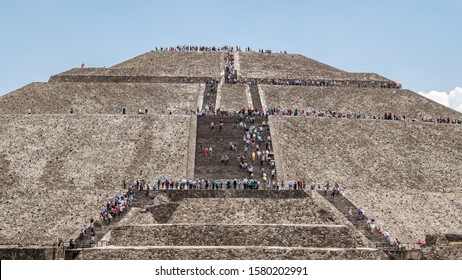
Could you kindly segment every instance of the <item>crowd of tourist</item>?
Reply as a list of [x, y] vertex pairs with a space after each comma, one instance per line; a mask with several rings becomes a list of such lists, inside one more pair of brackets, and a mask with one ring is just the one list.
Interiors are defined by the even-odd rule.
[[279, 85], [305, 86], [328, 86], [345, 87], [352, 86], [362, 88], [379, 88], [400, 89], [403, 87], [400, 83], [389, 81], [378, 81], [372, 80], [368, 81], [350, 80], [310, 80], [288, 79], [262, 79], [258, 81], [260, 84]]
[[398, 121], [404, 121], [421, 122], [428, 123], [451, 124], [462, 124], [462, 119], [450, 118], [451, 117], [441, 116], [435, 118], [422, 115], [411, 117], [403, 115], [394, 114], [390, 112], [386, 112], [382, 115], [369, 115], [363, 112], [359, 112], [355, 113], [351, 112], [345, 112], [334, 110], [327, 109], [319, 110], [310, 107], [302, 110], [296, 109], [267, 108], [269, 109], [264, 114], [270, 115], [293, 116], [302, 116], [321, 117], [336, 118], [359, 119], [389, 120]]
[[[232, 51], [230, 52], [237, 51], [242, 51], [240, 46], [227, 46], [229, 45], [221, 46], [207, 46], [187, 45], [179, 45], [175, 47], [155, 47], [156, 52], [157, 51], [181, 51], [185, 52], [202, 51], [213, 52]], [[249, 47], [248, 47], [244, 49], [247, 51], [251, 51]]]
[[[232, 52], [237, 51], [242, 52], [242, 48], [239, 46], [231, 46], [227, 45], [223, 46], [208, 46], [186, 45], [176, 45], [178, 46], [164, 47], [160, 46], [156, 46], [155, 49], [157, 51], [181, 51], [185, 52], [200, 51], [206, 51], [211, 52], [215, 51], [219, 52], [224, 51], [230, 51]], [[272, 53], [272, 50], [257, 49], [259, 53]], [[249, 47], [244, 48], [245, 53], [246, 52], [255, 52]], [[279, 53], [282, 53], [287, 54], [287, 51], [279, 51]]]
[[[366, 222], [368, 229], [372, 235], [377, 234], [382, 234], [383, 238], [381, 246], [387, 244], [391, 247], [399, 248], [401, 244], [397, 238], [393, 239], [390, 236], [388, 231], [384, 231], [383, 228], [376, 223], [375, 219], [369, 217]], [[331, 186], [328, 181], [322, 186], [318, 184], [313, 180], [310, 186], [311, 190], [323, 190], [325, 196], [328, 196], [330, 190], [330, 196], [333, 200], [337, 196], [346, 196], [346, 188], [341, 186], [336, 182]], [[361, 207], [356, 210], [356, 220], [361, 221], [366, 219], [364, 208], [363, 210]], [[346, 214], [349, 220], [354, 219], [354, 213], [351, 207]], [[419, 240], [419, 244], [425, 241]]]
[[224, 117], [233, 117], [238, 116], [242, 117], [251, 115], [256, 116], [266, 116], [270, 115], [277, 116], [302, 116], [315, 117], [336, 118], [357, 119], [380, 120], [405, 121], [425, 123], [447, 124], [462, 125], [462, 119], [452, 118], [445, 116], [440, 116], [436, 118], [423, 115], [415, 116], [398, 115], [391, 112], [386, 112], [382, 115], [369, 115], [363, 112], [349, 112], [339, 111], [332, 109], [326, 109], [320, 110], [310, 107], [301, 110], [297, 108], [291, 109], [285, 109], [273, 107], [274, 108], [269, 108], [265, 111], [257, 108], [244, 108], [238, 111], [228, 111], [224, 112], [219, 110], [216, 112], [210, 112], [207, 114], [218, 114]]
[[276, 190], [304, 190], [306, 186], [305, 182], [301, 180], [289, 180], [286, 182], [282, 181], [272, 181], [269, 189], [261, 180], [251, 178], [237, 179], [176, 179], [169, 176], [163, 176], [151, 181], [143, 179], [130, 180], [128, 186], [132, 187], [136, 190], [141, 191], [170, 190], [229, 190], [233, 189], [240, 190], [267, 190], [271, 189]]
[[[96, 237], [95, 225], [97, 224], [100, 226], [106, 225], [110, 225], [114, 219], [119, 219], [126, 213], [130, 210], [131, 205], [134, 198], [134, 195], [132, 190], [134, 186], [132, 185], [128, 186], [124, 181], [124, 189], [128, 188], [128, 192], [121, 192], [113, 198], [108, 200], [106, 204], [102, 206], [98, 218], [98, 220], [90, 219], [90, 223], [87, 225], [83, 225], [80, 230], [78, 240], [70, 240], [69, 246], [72, 248], [79, 246], [79, 243], [83, 243], [87, 236], [90, 240], [90, 245], [97, 242]], [[60, 241], [58, 246], [62, 245], [62, 238], [58, 238]]]
[[402, 89], [402, 85], [400, 83], [389, 81], [377, 81], [373, 80], [365, 81], [352, 79], [346, 80], [327, 80], [323, 79], [317, 80], [286, 79], [267, 79], [245, 78], [235, 78], [233, 83], [250, 84], [275, 85], [298, 86], [321, 87], [350, 87], [367, 88]]
[[235, 83], [237, 77], [235, 75], [234, 60], [234, 56], [232, 52], [228, 51], [225, 56], [225, 83]]

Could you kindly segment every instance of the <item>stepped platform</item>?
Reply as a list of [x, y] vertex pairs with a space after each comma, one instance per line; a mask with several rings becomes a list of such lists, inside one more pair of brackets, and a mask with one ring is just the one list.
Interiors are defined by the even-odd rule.
[[30, 107], [33, 114], [68, 114], [73, 107], [74, 113], [87, 114], [115, 114], [120, 113], [122, 107], [126, 108], [127, 114], [138, 114], [138, 109], [148, 109], [148, 114], [158, 114], [162, 111], [170, 110], [174, 114], [184, 114], [186, 109], [195, 111], [198, 106], [198, 99], [202, 97], [205, 88], [205, 84], [169, 84], [123, 83], [119, 84], [105, 83], [32, 83], [7, 95], [0, 97], [0, 114], [25, 114]]
[[285, 153], [279, 157], [284, 170], [286, 179], [304, 178], [308, 180], [314, 178], [320, 183], [328, 180], [332, 183], [336, 181], [347, 186], [378, 187], [385, 187], [389, 190], [398, 190], [411, 189], [417, 191], [450, 192], [459, 192], [462, 187], [462, 183], [459, 179], [462, 175], [462, 147], [459, 143], [459, 137], [462, 132], [462, 127], [457, 125], [451, 125], [378, 120], [362, 120], [312, 117], [276, 117], [270, 116], [273, 124], [272, 130], [276, 130], [278, 137], [278, 143], [284, 143], [284, 147], [279, 147]]
[[172, 215], [168, 222], [175, 223], [208, 224], [206, 223], [240, 224], [244, 223], [257, 224], [339, 224], [339, 222], [330, 210], [315, 204], [311, 199], [307, 198], [303, 199], [239, 198], [202, 198], [198, 199], [186, 199], [181, 202], [176, 210]]
[[240, 74], [243, 78], [276, 79], [314, 79], [314, 80], [339, 77], [341, 75], [345, 75], [347, 72], [309, 58], [301, 55], [287, 54], [273, 54], [250, 52], [239, 52]]
[[222, 87], [220, 106], [220, 111], [229, 111], [233, 112], [240, 111], [245, 108], [248, 108], [249, 106], [246, 94], [246, 89], [249, 85], [241, 84], [228, 84], [224, 83]]
[[204, 83], [208, 80], [212, 80], [213, 76], [182, 76], [172, 75], [174, 76], [163, 75], [159, 76], [160, 74], [157, 69], [153, 68], [79, 68], [75, 68], [68, 71], [51, 76], [48, 82], [53, 83], [134, 83]]
[[251, 85], [250, 86], [250, 90], [252, 102], [253, 108], [255, 108], [259, 110], [263, 109], [262, 103], [260, 97], [259, 91], [257, 85], [253, 84]]
[[392, 238], [398, 237], [404, 243], [414, 243], [423, 238], [428, 233], [460, 233], [462, 229], [459, 219], [461, 206], [459, 202], [462, 191], [460, 179], [462, 175], [462, 152], [458, 139], [462, 132], [462, 127], [451, 125], [417, 123], [376, 120], [358, 120], [306, 117], [271, 117], [279, 138], [277, 144], [284, 143], [284, 156], [279, 156], [285, 178], [305, 178], [309, 183], [312, 178], [321, 184], [328, 180], [332, 185], [335, 181], [346, 188], [346, 195], [356, 206], [363, 208], [368, 216], [375, 219], [378, 224], [389, 230]]
[[[421, 191], [409, 190], [404, 185], [402, 190], [392, 190], [382, 187], [355, 187], [347, 192], [347, 197], [356, 205], [363, 208], [368, 216], [373, 217], [375, 221], [389, 231], [392, 238], [397, 238], [404, 243], [415, 243], [420, 239], [426, 239], [427, 234], [462, 234], [462, 189], [456, 189], [448, 193], [436, 191]], [[425, 187], [431, 190], [431, 185]]]
[[163, 117], [96, 115], [0, 115], [0, 130], [3, 136], [0, 145], [0, 174], [2, 203], [0, 207], [0, 245], [50, 245], [60, 235], [65, 241], [75, 237], [75, 232], [89, 222], [90, 218], [96, 218], [103, 204], [122, 190], [122, 180], [144, 177], [153, 178], [166, 174], [179, 178], [185, 177], [187, 168], [185, 158], [187, 158], [188, 135], [190, 120], [189, 116], [169, 116]]
[[201, 94], [202, 99], [201, 106], [199, 106], [199, 110], [204, 110], [205, 113], [215, 112], [216, 111], [215, 104], [216, 106], [217, 97], [217, 93], [218, 87], [217, 83], [213, 82], [214, 83], [206, 83], [204, 91], [202, 95]]
[[218, 80], [223, 68], [224, 52], [204, 52], [200, 51], [190, 52], [178, 52], [170, 51], [166, 52], [158, 51], [150, 51], [123, 62], [112, 67], [117, 69], [126, 68], [140, 68], [148, 71], [154, 76], [185, 77], [211, 77]]
[[[332, 192], [331, 191], [326, 194], [322, 191], [318, 192], [327, 200], [341, 213], [354, 225], [357, 230], [361, 231], [364, 236], [372, 243], [374, 247], [381, 248], [385, 248], [389, 247], [389, 243], [386, 239], [384, 235], [376, 232], [372, 232], [367, 223], [368, 217], [364, 215], [363, 219], [359, 219], [357, 215], [358, 208], [351, 202], [343, 196], [331, 196]], [[353, 214], [352, 218], [348, 217], [348, 210], [352, 210]], [[382, 227], [381, 225], [377, 225], [377, 227]]]
[[402, 90], [378, 88], [336, 87], [300, 86], [279, 86], [261, 85], [264, 95], [268, 107], [273, 108], [306, 110], [308, 108], [313, 108], [318, 111], [323, 110], [334, 110], [338, 112], [353, 113], [364, 113], [370, 116], [383, 117], [385, 112], [409, 118], [417, 117], [420, 115], [436, 118], [440, 116], [462, 119], [462, 114], [430, 100], [418, 94], [408, 90]]
[[344, 249], [334, 248], [305, 248], [283, 247], [231, 247], [227, 246], [221, 247], [141, 247], [117, 247], [109, 246], [101, 248], [85, 249], [79, 254], [78, 259], [83, 260], [93, 260], [97, 259], [106, 260], [114, 260], [121, 259], [128, 260], [151, 259], [174, 260], [178, 259], [185, 260], [228, 260], [232, 259], [237, 260], [330, 260], [336, 259], [341, 260], [353, 260], [370, 259], [379, 260], [388, 259], [382, 251], [368, 248], [348, 248]]
[[154, 192], [155, 196], [162, 196], [167, 197], [168, 200], [174, 202], [180, 202], [185, 199], [198, 198], [206, 199], [211, 198], [223, 199], [240, 198], [270, 199], [302, 199], [309, 198], [310, 194], [302, 190], [233, 190], [210, 190], [182, 190], [178, 191], [164, 190], [157, 190]]
[[256, 225], [246, 224], [157, 224], [155, 225], [125, 226], [117, 228], [112, 231], [110, 245], [119, 246], [262, 246], [267, 247], [271, 246], [284, 247], [314, 247], [353, 248], [365, 246], [363, 244], [358, 244], [347, 226], [341, 225], [300, 225], [294, 224], [290, 225], [276, 224], [267, 225], [263, 224]]

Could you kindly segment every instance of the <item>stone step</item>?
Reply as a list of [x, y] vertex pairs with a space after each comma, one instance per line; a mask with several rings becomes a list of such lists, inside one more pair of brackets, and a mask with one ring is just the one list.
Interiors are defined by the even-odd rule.
[[163, 195], [167, 196], [170, 201], [174, 202], [178, 202], [184, 199], [193, 198], [199, 198], [203, 199], [210, 198], [244, 198], [267, 199], [298, 199], [309, 198], [310, 194], [302, 190], [214, 190], [208, 189], [210, 190], [162, 190], [150, 191], [153, 196], [159, 195]]
[[173, 260], [265, 260], [271, 259], [276, 260], [330, 260], [334, 259], [339, 260], [364, 260], [368, 259], [373, 260], [384, 260], [388, 258], [383, 251], [369, 248], [311, 248], [289, 247], [262, 247], [250, 246], [246, 247], [236, 246], [190, 246], [186, 247], [180, 246], [168, 246], [158, 247], [150, 246], [136, 247], [138, 246], [124, 247], [108, 246], [108, 247], [85, 249], [78, 255], [77, 259], [84, 260], [90, 260], [94, 259], [109, 260], [123, 259], [128, 260], [150, 259]]
[[252, 84], [251, 86], [250, 84], [250, 90], [252, 101], [253, 107], [260, 110], [262, 109], [262, 104], [258, 90], [258, 88], [256, 84]]
[[317, 191], [328, 201], [343, 214], [348, 218], [347, 212], [351, 209], [353, 213], [353, 217], [350, 221], [358, 230], [362, 232], [364, 236], [374, 243], [381, 243], [386, 240], [384, 235], [379, 233], [371, 234], [371, 230], [367, 223], [368, 218], [365, 215], [363, 220], [357, 220], [357, 214], [358, 208], [353, 205], [349, 200], [342, 196], [337, 196], [334, 198], [330, 197], [331, 191], [328, 191], [328, 196], [324, 195], [324, 191]]
[[[344, 225], [328, 225], [292, 224], [288, 225], [278, 224], [155, 224], [153, 225], [125, 226], [113, 229], [111, 235], [111, 245], [120, 246], [271, 246], [294, 247], [322, 247], [345, 248], [354, 248], [362, 245], [357, 242], [349, 228]], [[342, 235], [342, 239], [337, 237]]]

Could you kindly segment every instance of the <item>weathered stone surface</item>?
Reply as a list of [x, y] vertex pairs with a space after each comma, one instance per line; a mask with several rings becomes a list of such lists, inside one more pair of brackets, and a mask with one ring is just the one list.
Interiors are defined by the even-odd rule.
[[425, 237], [426, 245], [432, 246], [435, 245], [447, 245], [451, 243], [462, 243], [462, 234], [455, 234], [449, 233], [447, 234], [427, 234]]
[[158, 75], [157, 71], [149, 69], [131, 68], [76, 68], [69, 71], [55, 75], [50, 77], [48, 83], [112, 83], [116, 84], [125, 83], [198, 83], [204, 83], [207, 81], [214, 79], [214, 77], [178, 76], [156, 76]]
[[452, 245], [448, 246], [442, 245], [437, 245], [439, 246], [434, 246], [423, 249], [423, 254], [425, 259], [430, 260], [462, 260], [462, 245]]
[[402, 242], [414, 243], [431, 233], [462, 233], [462, 215], [460, 201], [462, 197], [462, 186], [459, 178], [462, 178], [462, 150], [458, 140], [462, 128], [458, 126], [379, 121], [317, 118], [273, 118], [279, 138], [277, 143], [286, 143], [282, 163], [287, 178], [304, 178], [309, 181], [313, 177], [319, 184], [327, 181], [336, 182], [345, 187], [347, 196], [356, 206], [364, 209], [367, 216], [375, 219], [378, 225], [389, 231], [392, 238], [398, 237]]
[[279, 149], [284, 151], [283, 156], [278, 158], [282, 163], [287, 178], [295, 179], [302, 178], [308, 180], [312, 178], [316, 179], [319, 184], [328, 180], [332, 183], [336, 181], [340, 184], [349, 187], [357, 186], [383, 188], [387, 190], [411, 190], [438, 192], [460, 192], [462, 188], [462, 145], [458, 142], [462, 131], [462, 126], [456, 125], [442, 125], [376, 120], [362, 120], [307, 117], [272, 117], [273, 130], [277, 131], [279, 145], [284, 144]]
[[298, 199], [307, 198], [311, 197], [311, 193], [300, 190], [214, 190], [208, 189], [210, 190], [181, 190], [177, 191], [167, 190], [158, 190], [152, 193], [156, 195], [162, 194], [167, 196], [171, 202], [177, 202], [186, 198], [199, 198], [203, 199], [208, 198], [258, 198], [262, 199], [266, 198], [275, 199]]
[[360, 247], [364, 244], [358, 244], [346, 226], [330, 225], [325, 226], [319, 225], [255, 225], [233, 224], [229, 225], [221, 224], [200, 225], [188, 224], [169, 224], [167, 225], [154, 225], [132, 226], [120, 227], [113, 230], [111, 236], [111, 245], [120, 246], [269, 246], [292, 247], [308, 247], [351, 248]]
[[99, 259], [105, 260], [116, 259], [132, 260], [147, 259], [152, 259], [173, 260], [177, 259], [192, 260], [231, 260], [229, 259], [254, 260], [260, 259], [269, 260], [342, 260], [346, 259], [351, 260], [364, 260], [368, 259], [375, 260], [381, 260], [386, 259], [386, 255], [381, 250], [363, 249], [339, 249], [305, 248], [291, 248], [245, 247], [165, 247], [130, 247], [123, 247], [115, 248], [111, 246], [104, 248], [86, 249], [79, 254], [78, 259], [86, 260]]
[[462, 210], [460, 202], [462, 198], [462, 193], [441, 193], [429, 191], [423, 191], [407, 190], [404, 186], [402, 190], [389, 190], [383, 187], [373, 187], [375, 188], [366, 187], [362, 188], [356, 187], [347, 192], [347, 197], [356, 205], [363, 208], [368, 216], [374, 218], [378, 225], [389, 231], [392, 238], [397, 238], [405, 243], [416, 243], [420, 239], [425, 239], [427, 234], [455, 233], [462, 234]]
[[[204, 81], [224, 75], [224, 52], [149, 52], [110, 68], [75, 69], [53, 76], [48, 83], [34, 83], [0, 98], [0, 191], [2, 202], [0, 206], [0, 244], [51, 244], [59, 235], [66, 240], [76, 237], [76, 231], [98, 213], [102, 205], [120, 191], [123, 180], [144, 177], [151, 181], [166, 174], [177, 180], [194, 176], [195, 135], [190, 133], [194, 118], [177, 116], [157, 117], [159, 111], [170, 109], [174, 115], [183, 114], [185, 108], [194, 109], [203, 105]], [[429, 233], [461, 235], [461, 204], [462, 152], [460, 142], [461, 126], [377, 121], [286, 117], [270, 119], [278, 178], [337, 182], [347, 187], [346, 196], [401, 242], [413, 242]], [[153, 191], [157, 196], [141, 209], [129, 212], [133, 219], [124, 219], [114, 231], [113, 243], [132, 246], [85, 250], [80, 257], [88, 259], [384, 259], [381, 251], [353, 248], [367, 243], [339, 212], [325, 204], [321, 197], [300, 191], [183, 191]], [[223, 111], [240, 109], [251, 101], [257, 107], [316, 108], [380, 115], [387, 111], [401, 115], [447, 116], [460, 118], [460, 114], [406, 91], [348, 87], [292, 87], [259, 85], [260, 92], [242, 90], [243, 85], [221, 85], [218, 103]], [[365, 81], [368, 86], [391, 81], [379, 75], [368, 73], [349, 73], [302, 56], [281, 54], [242, 53], [235, 56], [238, 75], [245, 78], [282, 79]], [[27, 259], [51, 259], [48, 249], [31, 246], [27, 248], [0, 248], [2, 258]], [[460, 245], [427, 248], [426, 257], [432, 259], [460, 259]], [[128, 108], [128, 114], [135, 114], [141, 108], [149, 108], [148, 116], [118, 116], [121, 107]], [[451, 244], [446, 238], [435, 243]], [[26, 113], [30, 107], [33, 115], [13, 115]], [[325, 226], [307, 226], [298, 224], [320, 224]], [[68, 114], [72, 106], [77, 114]]]
[[56, 259], [60, 257], [63, 258], [63, 251], [64, 253], [63, 247], [57, 248], [59, 247], [39, 247], [37, 246], [25, 248], [12, 246], [10, 247], [6, 246], [2, 246], [0, 249], [0, 260], [51, 260]]
[[169, 223], [199, 223], [240, 224], [244, 223], [259, 224], [339, 224], [330, 210], [315, 205], [311, 199], [270, 199], [248, 198], [209, 198], [205, 199], [184, 199], [174, 213]]
[[239, 75], [245, 78], [258, 78], [271, 79], [275, 78], [284, 79], [325, 79], [338, 77], [342, 74], [346, 74], [346, 72], [328, 65], [306, 57], [301, 55], [287, 54], [269, 54], [250, 52], [244, 52], [239, 54], [240, 71]]
[[278, 86], [262, 85], [261, 87], [268, 107], [273, 108], [306, 110], [308, 108], [313, 108], [317, 110], [333, 110], [337, 112], [352, 113], [364, 113], [369, 116], [382, 117], [386, 111], [396, 115], [405, 116], [409, 119], [421, 115], [436, 118], [440, 116], [445, 116], [453, 118], [462, 118], [462, 114], [421, 96], [409, 90], [403, 90], [376, 88], [334, 87], [302, 86]]
[[134, 68], [149, 69], [150, 74], [157, 76], [172, 76], [209, 77], [219, 78], [222, 70], [221, 63], [224, 59], [224, 53], [220, 52], [170, 52], [150, 51], [121, 63], [114, 66], [111, 68]]
[[[50, 245], [59, 235], [68, 241], [78, 229], [89, 222], [91, 217], [95, 218], [104, 203], [122, 190], [122, 181], [143, 176], [154, 178], [167, 174], [177, 178], [186, 176], [186, 162], [189, 118], [181, 116], [151, 117], [126, 116], [52, 115], [0, 115], [0, 131], [3, 136], [0, 144], [1, 164], [3, 171], [0, 175], [2, 204], [0, 206], [0, 244], [21, 244]], [[10, 185], [4, 184], [11, 181]]]
[[241, 110], [244, 108], [249, 108], [248, 104], [245, 89], [246, 91], [246, 84], [223, 84], [221, 92], [221, 97], [220, 110], [223, 111], [233, 111], [233, 112]]
[[131, 219], [129, 224], [132, 225], [154, 224], [158, 223], [157, 222], [153, 215], [149, 212], [143, 211], [144, 212], [139, 212], [136, 216]]
[[179, 205], [178, 203], [171, 203], [167, 204], [162, 204], [155, 206], [146, 208], [148, 212], [152, 213], [153, 217], [156, 221], [156, 223], [159, 223], [164, 224], [169, 222], [170, 221], [173, 214], [175, 212]]
[[69, 114], [71, 106], [76, 114], [119, 114], [122, 107], [126, 108], [128, 114], [138, 114], [139, 109], [148, 109], [148, 113], [158, 116], [161, 111], [169, 110], [174, 114], [184, 115], [185, 109], [196, 110], [198, 102], [198, 93], [202, 88], [203, 84], [167, 84], [123, 83], [119, 84], [109, 83], [32, 83], [0, 98], [0, 114], [25, 114], [30, 107], [33, 114]]
[[390, 80], [380, 75], [373, 73], [350, 73], [320, 62], [304, 56], [295, 54], [272, 54], [249, 52], [239, 53], [239, 59], [240, 69], [239, 74], [244, 78], [273, 79], [292, 79], [321, 81], [322, 80], [327, 81], [331, 80], [342, 81], [367, 82], [373, 81], [380, 82], [390, 82]]

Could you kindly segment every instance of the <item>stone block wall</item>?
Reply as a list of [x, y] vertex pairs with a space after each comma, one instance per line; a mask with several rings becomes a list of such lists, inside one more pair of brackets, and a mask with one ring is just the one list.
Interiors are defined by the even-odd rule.
[[358, 244], [346, 226], [297, 225], [246, 225], [242, 224], [238, 225], [234, 224], [230, 225], [220, 224], [198, 225], [181, 224], [175, 225], [170, 224], [168, 225], [159, 225], [127, 226], [114, 229], [111, 234], [111, 245], [118, 246], [266, 246], [289, 247], [307, 247], [350, 248], [360, 247], [363, 244]]
[[462, 175], [461, 148], [457, 140], [462, 131], [462, 127], [451, 125], [442, 125], [364, 120], [283, 117], [273, 119], [273, 129], [278, 130], [279, 143], [285, 143], [285, 155], [281, 157], [287, 178], [304, 178], [309, 181], [313, 178], [322, 185], [325, 181], [336, 182], [346, 187], [346, 195], [356, 206], [364, 209], [368, 217], [374, 218], [379, 226], [389, 231], [392, 238], [398, 237], [404, 243], [416, 243], [418, 239], [424, 239], [426, 234], [443, 233], [462, 234], [461, 219], [462, 215], [460, 202], [462, 187], [460, 179]]
[[213, 77], [218, 79], [222, 70], [221, 63], [224, 59], [224, 52], [170, 52], [150, 51], [121, 63], [114, 66], [111, 68], [135, 68], [150, 69], [150, 73], [155, 74], [152, 76], [167, 76], [206, 77]]
[[163, 190], [158, 190], [153, 193], [167, 196], [171, 201], [176, 202], [188, 198], [203, 198], [201, 199], [210, 198], [254, 198], [265, 199], [263, 198], [272, 199], [298, 199], [311, 197], [311, 193], [300, 190], [255, 190], [251, 191], [245, 190], [183, 190], [179, 191]]
[[261, 85], [268, 107], [274, 108], [306, 110], [308, 108], [313, 108], [318, 111], [323, 110], [333, 110], [338, 112], [351, 113], [364, 113], [370, 116], [382, 117], [386, 111], [399, 116], [405, 116], [409, 119], [421, 115], [435, 118], [443, 116], [462, 119], [462, 114], [437, 103], [408, 90], [385, 89], [379, 88], [332, 87], [301, 86], [279, 86]]
[[66, 115], [0, 115], [0, 131], [3, 136], [0, 143], [0, 175], [2, 204], [0, 206], [0, 244], [49, 245], [60, 235], [65, 241], [75, 237], [74, 233], [96, 216], [104, 203], [122, 190], [122, 181], [135, 178], [153, 179], [166, 174], [178, 178], [186, 176], [186, 165], [189, 124], [189, 117], [177, 116], [162, 117]]
[[349, 189], [347, 196], [355, 205], [364, 209], [367, 216], [375, 219], [377, 224], [389, 232], [392, 238], [397, 238], [404, 243], [416, 243], [420, 239], [426, 239], [427, 235], [432, 234], [455, 233], [462, 234], [462, 212], [461, 204], [462, 192], [443, 193], [428, 191], [407, 190], [405, 186], [400, 190], [390, 190], [386, 187], [354, 187]]
[[204, 83], [208, 80], [216, 79], [216, 77], [208, 76], [171, 76], [165, 75], [159, 76], [159, 71], [155, 68], [76, 68], [51, 76], [49, 80], [50, 83], [70, 82], [79, 83]]
[[186, 199], [181, 202], [169, 221], [169, 223], [213, 224], [243, 224], [247, 223], [254, 224], [340, 224], [335, 216], [329, 209], [317, 206], [311, 199], [272, 199], [250, 198], [234, 198], [230, 199], [222, 198], [208, 198], [206, 199]]
[[[461, 243], [462, 245], [462, 234], [455, 234], [450, 233], [446, 234], [429, 234], [425, 236], [426, 245], [430, 246], [439, 245], [447, 245], [451, 243]], [[459, 224], [461, 224], [460, 222], [459, 220]]]
[[154, 247], [146, 248], [115, 248], [108, 247], [99, 249], [97, 248], [84, 250], [79, 254], [78, 259], [85, 260], [93, 260], [97, 259], [104, 260], [115, 260], [120, 259], [129, 260], [150, 259], [173, 260], [179, 259], [184, 260], [228, 260], [232, 259], [249, 260], [346, 260], [382, 260], [387, 259], [386, 255], [381, 250], [361, 249], [333, 249], [289, 248], [248, 247], [221, 247], [217, 248], [209, 247], [162, 247], [158, 248]]
[[8, 247], [2, 246], [0, 249], [0, 260], [51, 260], [59, 258], [63, 258], [63, 253], [64, 251], [63, 247], [58, 248], [56, 247], [31, 247], [27, 248], [17, 247]]
[[148, 114], [154, 114], [158, 116], [161, 111], [171, 110], [173, 114], [184, 114], [185, 109], [196, 110], [200, 91], [204, 85], [198, 84], [170, 84], [122, 83], [118, 84], [110, 83], [32, 83], [7, 95], [0, 97], [0, 114], [25, 114], [30, 107], [33, 114], [68, 114], [73, 107], [75, 114], [119, 114], [122, 107], [126, 108], [128, 114], [138, 114], [139, 109], [148, 109]]
[[223, 111], [233, 111], [233, 112], [241, 110], [244, 108], [249, 108], [248, 104], [245, 89], [246, 91], [246, 85], [242, 84], [223, 84], [221, 93], [221, 97], [220, 110]]
[[462, 188], [462, 161], [462, 147], [459, 140], [462, 130], [462, 126], [454, 125], [440, 125], [377, 120], [359, 120], [305, 117], [277, 117], [272, 120], [273, 130], [277, 131], [278, 139], [276, 143], [283, 143], [284, 147], [277, 147], [285, 152], [279, 158], [288, 179], [294, 179], [301, 178], [307, 180], [316, 179], [318, 183], [324, 183], [327, 179], [332, 183], [337, 181], [340, 185], [385, 188], [389, 190], [400, 190], [404, 188], [422, 191], [445, 192], [459, 192]]
[[284, 79], [333, 79], [346, 74], [346, 72], [328, 65], [306, 57], [301, 55], [287, 54], [272, 54], [249, 52], [243, 52], [239, 54], [240, 74], [243, 78]]
[[424, 258], [428, 260], [462, 260], [462, 245], [444, 246], [446, 245], [438, 245], [433, 247], [425, 248], [423, 251]]

